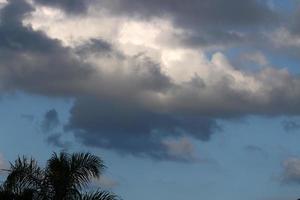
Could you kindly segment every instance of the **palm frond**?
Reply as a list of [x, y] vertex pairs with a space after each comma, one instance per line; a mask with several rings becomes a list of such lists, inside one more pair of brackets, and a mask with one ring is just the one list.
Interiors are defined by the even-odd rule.
[[31, 158], [29, 159], [25, 157], [20, 158], [19, 156], [18, 158], [14, 164], [10, 163], [10, 167], [9, 174], [6, 180], [3, 185], [5, 190], [20, 194], [21, 193], [28, 189], [33, 190], [37, 190], [39, 187], [40, 180], [42, 179], [43, 173], [42, 169], [38, 166], [36, 161], [35, 160]]
[[6, 181], [0, 186], [0, 199], [12, 199], [16, 200], [20, 199], [24, 200], [28, 199], [33, 200], [51, 200], [55, 199], [86, 200], [114, 200], [118, 199], [117, 196], [112, 193], [105, 191], [101, 191], [99, 190], [93, 193], [88, 193], [82, 194], [81, 192], [83, 188], [89, 184], [92, 178], [99, 178], [105, 168], [103, 161], [97, 156], [87, 153], [79, 153], [69, 154], [65, 152], [58, 153], [53, 153], [51, 157], [48, 161], [44, 169], [40, 168], [35, 160], [31, 158], [29, 159], [25, 157], [19, 157], [14, 163], [10, 163], [10, 169], [7, 170], [8, 174]]
[[98, 191], [91, 193], [87, 193], [82, 196], [81, 200], [117, 200], [119, 199], [118, 196], [110, 192], [106, 191], [99, 191], [98, 189]]
[[45, 171], [45, 178], [44, 182], [45, 188], [48, 191], [49, 195], [55, 196], [55, 198], [62, 198], [60, 197], [65, 196], [73, 189], [73, 185], [70, 178], [70, 155], [65, 152], [61, 152], [60, 154], [53, 153], [50, 159], [48, 160]]
[[90, 182], [92, 178], [99, 178], [105, 168], [104, 162], [97, 156], [93, 155], [89, 153], [75, 153], [71, 155], [70, 171], [71, 169], [72, 180], [73, 180], [76, 187], [81, 188], [86, 185]]

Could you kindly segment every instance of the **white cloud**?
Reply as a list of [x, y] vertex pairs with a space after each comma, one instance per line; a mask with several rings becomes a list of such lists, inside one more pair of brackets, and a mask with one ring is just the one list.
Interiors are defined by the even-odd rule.
[[271, 39], [271, 41], [275, 46], [275, 47], [279, 48], [290, 47], [300, 47], [300, 37], [299, 35], [295, 35], [291, 34], [291, 32], [287, 29], [283, 27], [282, 27], [280, 28], [279, 28], [272, 33], [271, 34], [267, 33], [265, 34], [269, 36], [266, 36], [266, 37]]
[[98, 179], [93, 180], [93, 184], [95, 187], [99, 187], [107, 189], [111, 189], [117, 187], [119, 184], [119, 182], [112, 178], [104, 175], [103, 175]]
[[[278, 98], [274, 98], [275, 93], [282, 90], [285, 94], [282, 101], [297, 101], [300, 97], [300, 81], [291, 75], [284, 69], [276, 69], [268, 66], [255, 73], [245, 72], [232, 65], [226, 56], [221, 52], [214, 52], [210, 58], [205, 54], [205, 49], [183, 46], [176, 35], [187, 31], [177, 27], [167, 18], [154, 19], [144, 21], [119, 15], [113, 16], [103, 9], [91, 9], [88, 15], [69, 16], [56, 9], [37, 6], [35, 12], [23, 22], [31, 25], [34, 29], [43, 30], [51, 37], [59, 39], [67, 46], [75, 47], [93, 38], [105, 40], [112, 44], [114, 49], [122, 53], [126, 58], [116, 55], [105, 55], [95, 52], [85, 58], [85, 62], [91, 63], [97, 68], [99, 73], [94, 73], [92, 85], [108, 85], [113, 88], [104, 88], [91, 91], [97, 96], [102, 96], [103, 92], [112, 91], [124, 91], [129, 88], [137, 97], [136, 101], [153, 110], [168, 111], [187, 109], [204, 113], [209, 111], [218, 113], [227, 112], [251, 113], [264, 112], [263, 109], [269, 110], [271, 105], [276, 104]], [[139, 58], [149, 58], [153, 63], [158, 65], [162, 73], [168, 77], [175, 86], [165, 91], [152, 91], [134, 86], [134, 81], [138, 76], [142, 80], [148, 70], [145, 62], [141, 62]], [[262, 65], [268, 64], [267, 60], [261, 53], [255, 53], [244, 58]], [[299, 43], [295, 40], [291, 41], [284, 31], [278, 31], [275, 35], [276, 41], [288, 41], [284, 43]], [[190, 84], [196, 77], [198, 84]]]
[[[228, 62], [224, 55], [217, 53], [213, 55], [212, 60], [208, 60], [201, 49], [188, 49], [184, 47], [178, 46], [174, 49], [174, 43], [179, 43], [176, 38], [172, 38], [172, 36], [184, 31], [179, 29], [174, 28], [171, 22], [165, 19], [149, 21], [139, 21], [135, 19], [126, 19], [119, 17], [112, 18], [100, 12], [84, 17], [68, 18], [61, 12], [52, 8], [38, 7], [37, 11], [33, 14], [31, 18], [27, 18], [26, 23], [32, 25], [34, 29], [44, 30], [50, 37], [60, 39], [67, 45], [72, 45], [80, 44], [81, 41], [86, 41], [92, 38], [101, 38], [110, 41], [126, 54], [131, 56], [136, 54], [143, 53], [158, 62], [162, 64], [162, 70], [176, 82], [188, 81], [196, 75], [207, 80], [216, 82], [218, 79], [217, 74], [221, 79], [223, 74], [233, 76], [237, 81], [237, 86], [241, 83], [247, 83], [241, 85], [250, 87], [257, 87], [257, 85], [252, 77], [247, 77], [240, 72], [234, 69]], [[103, 63], [101, 59], [98, 63]]]
[[26, 25], [30, 25], [35, 30], [41, 30], [45, 32], [50, 38], [58, 39], [62, 41], [64, 45], [69, 46], [75, 46], [92, 38], [102, 38], [110, 40], [110, 38], [115, 38], [115, 37], [119, 31], [120, 23], [124, 23], [124, 19], [118, 17], [108, 16], [101, 12], [93, 13], [85, 17], [81, 16], [76, 16], [70, 17], [62, 11], [58, 9], [44, 6], [35, 6], [35, 10], [32, 14], [27, 16], [22, 22]]
[[295, 157], [294, 157], [286, 159], [283, 163], [283, 168], [282, 181], [285, 183], [295, 183], [300, 184], [300, 159]]
[[[97, 13], [92, 13], [85, 17], [80, 16], [75, 18], [68, 18], [61, 11], [49, 8], [39, 6], [33, 15], [25, 20], [26, 24], [31, 24], [34, 29], [44, 30], [50, 37], [59, 39], [63, 41], [65, 45], [75, 46], [92, 38], [101, 38], [105, 40], [110, 41], [125, 54], [130, 56], [142, 53], [151, 58], [158, 63], [161, 63], [162, 70], [177, 83], [188, 81], [197, 76], [201, 77], [207, 85], [218, 84], [219, 80], [224, 78], [224, 76], [232, 76], [236, 82], [233, 87], [237, 89], [255, 90], [260, 86], [253, 77], [244, 75], [242, 72], [236, 70], [230, 65], [225, 56], [221, 53], [215, 53], [209, 61], [201, 49], [190, 49], [178, 45], [174, 47], [174, 44], [179, 44], [178, 39], [173, 36], [184, 31], [174, 27], [171, 22], [166, 19], [155, 19], [151, 21], [139, 21], [135, 19], [129, 19], [125, 18], [108, 16], [105, 12], [98, 11]], [[103, 66], [103, 60], [98, 59], [99, 64]], [[111, 64], [108, 59], [104, 63]], [[106, 69], [111, 67], [104, 66]]]
[[169, 139], [162, 142], [166, 146], [167, 150], [167, 154], [168, 153], [170, 157], [174, 157], [174, 159], [177, 159], [189, 161], [193, 161], [197, 160], [197, 157], [194, 144], [188, 139], [188, 138], [184, 137], [177, 140], [173, 139]]
[[254, 52], [252, 52], [243, 54], [242, 56], [242, 60], [248, 61], [248, 62], [256, 64], [260, 66], [267, 66], [269, 63], [268, 59], [260, 52], [258, 51]]

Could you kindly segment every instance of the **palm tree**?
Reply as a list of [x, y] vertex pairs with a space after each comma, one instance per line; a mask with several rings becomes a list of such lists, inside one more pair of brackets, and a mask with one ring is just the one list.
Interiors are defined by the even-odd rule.
[[34, 159], [20, 158], [17, 159], [13, 165], [11, 162], [8, 177], [0, 189], [0, 199], [14, 200], [23, 199], [33, 200], [37, 199], [42, 200], [116, 200], [117, 196], [109, 192], [99, 190], [93, 193], [82, 193], [82, 190], [87, 187], [93, 178], [99, 178], [105, 168], [102, 160], [98, 157], [89, 153], [77, 153], [69, 154], [65, 152], [61, 152], [60, 154], [53, 153], [51, 157], [47, 162], [46, 167], [43, 169], [39, 167]]
[[114, 200], [118, 197], [117, 196], [113, 194], [106, 191], [95, 191], [97, 192], [89, 193], [88, 193], [81, 195], [80, 200]]
[[9, 173], [6, 180], [2, 186], [1, 193], [3, 195], [13, 197], [12, 199], [33, 199], [34, 194], [40, 186], [42, 181], [43, 175], [42, 169], [38, 166], [36, 161], [33, 159], [28, 159], [25, 157], [21, 158], [19, 157], [15, 162], [14, 164], [10, 163], [10, 169], [6, 171], [10, 172]]

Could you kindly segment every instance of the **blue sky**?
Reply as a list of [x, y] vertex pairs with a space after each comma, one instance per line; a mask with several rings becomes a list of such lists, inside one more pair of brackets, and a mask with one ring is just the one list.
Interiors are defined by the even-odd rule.
[[0, 53], [0, 168], [4, 168], [19, 155], [34, 156], [42, 165], [52, 152], [64, 150], [69, 152], [88, 151], [102, 157], [108, 167], [102, 180], [94, 184], [113, 191], [125, 199], [171, 199], [175, 200], [190, 199], [203, 199], [286, 200], [300, 198], [300, 72], [299, 63], [300, 43], [299, 2], [291, 0], [286, 1], [228, 0], [193, 0], [187, 1], [171, 0], [93, 0], [89, 1], [53, 0], [0, 0]]
[[[289, 118], [283, 117], [277, 117], [273, 118], [252, 116], [238, 121], [234, 120], [227, 122], [221, 121], [223, 130], [215, 134], [210, 142], [195, 142], [197, 153], [203, 159], [196, 163], [179, 163], [167, 161], [154, 161], [150, 159], [122, 155], [105, 150], [86, 147], [75, 141], [71, 137], [72, 145], [68, 151], [89, 151], [101, 156], [105, 161], [108, 167], [105, 176], [117, 183], [111, 189], [126, 199], [137, 199], [141, 197], [151, 200], [153, 194], [158, 195], [157, 199], [183, 199], [187, 196], [194, 199], [201, 198], [217, 199], [221, 198], [230, 199], [236, 199], [244, 197], [246, 199], [294, 199], [298, 197], [300, 190], [298, 184], [284, 184], [280, 181], [282, 177], [284, 160], [290, 157], [297, 157], [300, 153], [300, 146], [298, 145], [299, 135], [297, 131], [287, 132], [283, 129], [282, 122]], [[1, 134], [6, 139], [0, 140], [1, 152], [7, 161], [12, 161], [19, 155], [33, 156], [38, 159], [41, 164], [50, 156], [53, 151], [58, 151], [62, 149], [53, 146], [45, 141], [45, 133], [41, 133], [41, 125], [44, 113], [53, 108], [59, 111], [60, 121], [68, 120], [71, 100], [50, 99], [46, 97], [35, 96], [18, 93], [3, 96], [1, 100], [1, 113], [6, 113], [1, 116]]]

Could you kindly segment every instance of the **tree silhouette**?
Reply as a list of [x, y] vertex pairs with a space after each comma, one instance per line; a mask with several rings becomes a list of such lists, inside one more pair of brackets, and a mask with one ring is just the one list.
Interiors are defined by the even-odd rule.
[[105, 167], [102, 160], [98, 157], [89, 153], [77, 153], [69, 154], [65, 152], [58, 153], [53, 153], [51, 157], [47, 162], [45, 168], [41, 168], [34, 159], [27, 159], [26, 157], [18, 158], [14, 163], [10, 163], [9, 173], [6, 179], [0, 188], [0, 199], [13, 200], [91, 200], [115, 200], [119, 198], [110, 192], [98, 190], [92, 193], [82, 192], [86, 188], [93, 178], [99, 178]]

